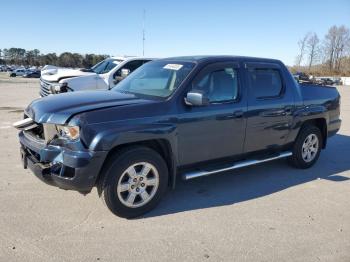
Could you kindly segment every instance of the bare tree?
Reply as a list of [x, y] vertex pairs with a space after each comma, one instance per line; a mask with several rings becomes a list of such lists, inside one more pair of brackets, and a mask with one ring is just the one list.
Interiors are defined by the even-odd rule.
[[306, 46], [310, 33], [307, 33], [303, 38], [299, 40], [298, 44], [299, 48], [299, 54], [296, 58], [296, 64], [297, 66], [301, 66], [301, 63], [303, 59], [305, 52]]
[[314, 64], [319, 52], [318, 47], [320, 40], [317, 35], [316, 33], [312, 33], [309, 38], [306, 45], [308, 59], [309, 61], [309, 71], [311, 67]]
[[[350, 29], [344, 25], [338, 26], [331, 26], [321, 42], [316, 33], [307, 33], [298, 43], [299, 48], [295, 63], [295, 67], [292, 67], [293, 69], [299, 71], [307, 68], [315, 73], [320, 75], [325, 74], [329, 74], [346, 75], [350, 74]], [[307, 63], [303, 62], [307, 59]], [[303, 66], [306, 63], [307, 67]]]
[[329, 66], [329, 70], [332, 70], [334, 66], [335, 48], [336, 44], [337, 32], [337, 26], [332, 26], [328, 31], [327, 35], [325, 36], [324, 43], [324, 54], [327, 60], [327, 62]]
[[345, 54], [345, 50], [348, 45], [349, 45], [350, 37], [349, 29], [344, 26], [336, 27], [338, 26], [332, 26], [325, 37], [324, 44], [324, 51], [327, 57], [327, 61], [330, 71], [334, 69], [339, 70], [340, 68], [340, 64], [342, 59]]
[[345, 49], [349, 44], [350, 40], [350, 36], [349, 29], [344, 26], [340, 26], [338, 29], [336, 42], [335, 53], [335, 68], [336, 70], [340, 70], [341, 62], [346, 50]]
[[311, 33], [309, 37], [306, 46], [307, 44], [306, 48], [308, 53], [309, 69], [310, 70], [317, 57], [318, 53], [319, 38], [318, 37], [316, 33]]

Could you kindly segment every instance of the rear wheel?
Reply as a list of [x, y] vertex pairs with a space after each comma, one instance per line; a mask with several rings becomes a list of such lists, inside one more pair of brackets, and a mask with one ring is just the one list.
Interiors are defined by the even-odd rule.
[[165, 162], [161, 156], [154, 150], [144, 147], [134, 147], [122, 151], [112, 160], [108, 164], [100, 190], [103, 198], [108, 208], [115, 214], [121, 217], [130, 218], [139, 216], [153, 209], [159, 202], [167, 189], [168, 179], [168, 170]]
[[290, 159], [290, 163], [294, 166], [298, 168], [306, 169], [314, 165], [318, 159], [322, 148], [322, 135], [320, 130], [316, 127], [311, 125], [307, 125], [301, 130], [294, 144], [293, 149], [293, 154]]

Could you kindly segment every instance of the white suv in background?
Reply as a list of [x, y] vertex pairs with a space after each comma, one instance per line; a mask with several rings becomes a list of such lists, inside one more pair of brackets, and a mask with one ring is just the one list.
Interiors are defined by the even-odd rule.
[[57, 68], [43, 71], [40, 80], [40, 94], [42, 97], [48, 95], [74, 91], [95, 90], [107, 90], [113, 87], [130, 73], [142, 65], [154, 59], [151, 58], [129, 57], [112, 57], [106, 59], [92, 67], [91, 69], [79, 69]]

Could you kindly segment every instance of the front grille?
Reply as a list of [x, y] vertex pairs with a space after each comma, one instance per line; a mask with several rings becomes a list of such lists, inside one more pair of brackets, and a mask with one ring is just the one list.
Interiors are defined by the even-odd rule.
[[28, 114], [27, 112], [24, 112], [24, 119], [17, 122], [12, 125], [16, 128], [23, 131], [24, 133], [25, 134], [30, 136], [31, 137], [36, 139], [37, 140], [45, 140], [45, 133], [43, 124], [38, 123], [33, 120]]
[[51, 87], [51, 83], [47, 81], [46, 81], [41, 78], [40, 81], [40, 96], [45, 97], [43, 96], [47, 96], [51, 94], [52, 94]]
[[36, 124], [38, 125], [34, 128], [27, 131], [24, 132], [26, 132], [38, 140], [45, 140], [44, 129], [42, 124]]

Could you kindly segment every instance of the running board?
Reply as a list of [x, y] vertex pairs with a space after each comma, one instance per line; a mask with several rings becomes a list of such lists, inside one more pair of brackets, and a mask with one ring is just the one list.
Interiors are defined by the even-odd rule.
[[287, 151], [289, 152], [283, 152], [268, 158], [262, 159], [258, 159], [248, 160], [237, 162], [232, 165], [231, 166], [219, 169], [211, 170], [202, 170], [194, 171], [187, 173], [183, 174], [182, 179], [187, 180], [195, 178], [223, 172], [240, 168], [254, 165], [262, 163], [287, 157], [292, 156], [292, 152]]

